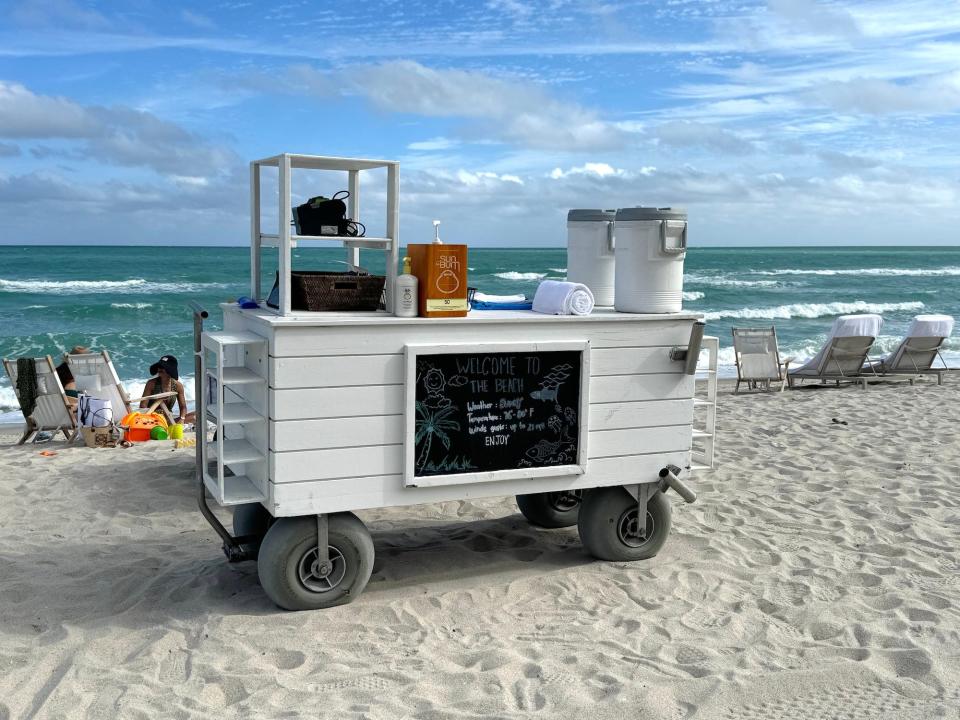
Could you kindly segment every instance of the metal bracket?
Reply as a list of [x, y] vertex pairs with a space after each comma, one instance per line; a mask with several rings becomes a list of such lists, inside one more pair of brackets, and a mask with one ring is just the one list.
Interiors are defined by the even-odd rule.
[[704, 321], [697, 321], [692, 324], [690, 339], [686, 348], [675, 346], [669, 351], [670, 361], [685, 362], [684, 372], [688, 375], [695, 375], [702, 343], [705, 327]]
[[329, 518], [328, 514], [319, 514], [316, 516], [317, 528], [317, 556], [312, 569], [313, 574], [318, 577], [325, 578], [332, 572], [332, 564], [329, 558], [329, 545], [328, 541], [329, 527]]
[[691, 503], [695, 502], [697, 497], [695, 492], [679, 479], [680, 468], [674, 465], [668, 465], [662, 469], [659, 473], [660, 480], [658, 485], [661, 491], [665, 493], [668, 489], [672, 489], [678, 493], [687, 503]]
[[638, 537], [641, 541], [646, 540], [646, 509], [647, 505], [654, 494], [660, 491], [660, 485], [656, 482], [647, 482], [623, 487], [636, 498], [638, 515], [637, 532]]

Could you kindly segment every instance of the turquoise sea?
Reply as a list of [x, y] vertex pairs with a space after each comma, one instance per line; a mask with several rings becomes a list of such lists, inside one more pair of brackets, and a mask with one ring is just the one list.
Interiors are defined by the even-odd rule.
[[[195, 299], [215, 312], [218, 304], [249, 292], [249, 249], [238, 247], [155, 248], [145, 247], [0, 246], [0, 356], [57, 355], [77, 344], [110, 350], [120, 375], [133, 393], [142, 388], [151, 362], [166, 352], [179, 356], [184, 376], [192, 376], [192, 321], [186, 302]], [[733, 373], [729, 336], [731, 326], [776, 326], [783, 355], [812, 356], [823, 342], [834, 315], [874, 311], [886, 318], [878, 350], [893, 349], [914, 314], [937, 312], [960, 317], [960, 248], [865, 247], [791, 248], [693, 248], [687, 254], [685, 269], [685, 306], [705, 313], [709, 333], [721, 337], [721, 361], [725, 374]], [[492, 294], [533, 293], [540, 278], [565, 278], [566, 252], [562, 249], [470, 249], [470, 285]], [[336, 270], [344, 251], [332, 249], [299, 249], [295, 256], [295, 267]], [[0, 421], [19, 419], [15, 397], [6, 376], [0, 382]], [[373, 272], [382, 271], [381, 253], [364, 251], [363, 261]], [[951, 366], [960, 365], [960, 341], [953, 339], [947, 356]], [[264, 251], [265, 266], [276, 253]]]

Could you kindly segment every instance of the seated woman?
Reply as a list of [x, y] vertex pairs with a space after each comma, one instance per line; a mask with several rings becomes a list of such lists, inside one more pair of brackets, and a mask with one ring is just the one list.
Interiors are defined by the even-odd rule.
[[72, 406], [76, 406], [79, 393], [76, 386], [75, 379], [67, 361], [67, 356], [72, 355], [85, 354], [90, 352], [88, 348], [81, 346], [76, 346], [64, 354], [62, 363], [55, 368], [57, 374], [60, 380], [68, 399], [68, 403]]
[[[173, 410], [175, 399], [179, 409], [179, 415], [174, 418], [177, 423], [195, 423], [195, 412], [188, 412], [183, 383], [179, 382], [178, 363], [176, 357], [169, 355], [164, 355], [157, 362], [150, 366], [149, 372], [153, 377], [147, 382], [143, 392], [144, 397], [167, 392], [177, 392], [176, 398], [170, 397], [163, 400], [168, 409]], [[152, 401], [145, 399], [140, 402], [140, 408], [148, 408]]]

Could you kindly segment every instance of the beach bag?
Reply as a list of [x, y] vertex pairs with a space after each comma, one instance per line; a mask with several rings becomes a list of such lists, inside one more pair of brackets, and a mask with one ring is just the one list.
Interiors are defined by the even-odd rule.
[[103, 427], [82, 427], [81, 431], [83, 439], [87, 447], [94, 448], [115, 447], [119, 438], [119, 432], [111, 425]]
[[113, 424], [113, 413], [111, 401], [81, 394], [78, 398], [78, 419], [81, 426], [88, 427], [107, 427]]

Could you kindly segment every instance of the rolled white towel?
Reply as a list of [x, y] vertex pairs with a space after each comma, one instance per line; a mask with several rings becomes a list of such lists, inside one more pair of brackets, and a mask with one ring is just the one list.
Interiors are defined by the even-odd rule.
[[539, 313], [557, 315], [587, 315], [591, 313], [595, 303], [593, 294], [587, 286], [579, 283], [549, 280], [540, 282], [533, 301], [532, 311]]

